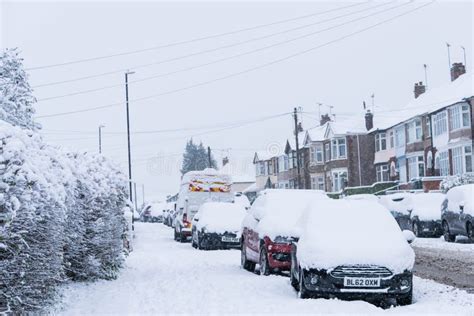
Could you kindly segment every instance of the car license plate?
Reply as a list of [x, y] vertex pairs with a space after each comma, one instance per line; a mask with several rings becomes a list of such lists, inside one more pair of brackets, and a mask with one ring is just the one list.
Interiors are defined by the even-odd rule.
[[231, 242], [236, 243], [240, 241], [240, 239], [236, 237], [231, 237], [223, 236], [222, 239], [223, 242]]
[[373, 288], [380, 287], [380, 279], [378, 278], [363, 278], [349, 277], [345, 277], [344, 280], [344, 286], [347, 287], [360, 287]]

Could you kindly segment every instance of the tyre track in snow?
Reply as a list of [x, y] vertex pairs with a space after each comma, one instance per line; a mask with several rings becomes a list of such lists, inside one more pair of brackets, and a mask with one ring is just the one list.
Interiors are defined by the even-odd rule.
[[430, 279], [440, 283], [448, 285], [474, 293], [474, 251], [461, 251], [445, 249], [429, 248], [414, 246], [413, 248], [416, 254], [416, 259], [414, 273], [421, 278]]

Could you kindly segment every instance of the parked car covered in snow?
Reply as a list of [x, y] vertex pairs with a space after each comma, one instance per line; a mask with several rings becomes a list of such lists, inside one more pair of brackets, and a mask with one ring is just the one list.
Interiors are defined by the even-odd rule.
[[163, 211], [165, 207], [165, 204], [161, 202], [155, 202], [153, 203], [147, 204], [143, 209], [140, 215], [140, 217], [141, 221], [145, 222], [160, 223], [163, 221]]
[[251, 205], [249, 200], [248, 197], [240, 192], [239, 192], [235, 194], [234, 201], [235, 204], [238, 204], [242, 206], [247, 210], [250, 209]]
[[252, 205], [242, 224], [241, 249], [241, 264], [243, 268], [249, 271], [254, 271], [256, 264], [260, 264], [260, 274], [267, 275], [273, 272], [289, 270], [291, 262], [290, 257], [291, 247], [291, 243], [297, 239], [296, 223], [310, 201], [314, 199], [321, 200], [326, 200], [330, 198], [323, 191], [311, 190], [294, 190], [270, 189], [262, 192]]
[[197, 212], [202, 204], [206, 202], [233, 202], [234, 197], [231, 191], [232, 185], [232, 180], [230, 175], [224, 174], [212, 168], [208, 168], [202, 171], [192, 171], [185, 174], [182, 179], [181, 184], [174, 221], [174, 240], [184, 242], [191, 238], [192, 234], [192, 221], [194, 216]]
[[240, 232], [242, 221], [246, 214], [245, 208], [241, 205], [233, 203], [215, 202], [209, 202], [202, 205], [193, 219], [192, 226], [192, 246], [199, 249], [212, 250], [219, 249], [236, 248], [240, 248]]
[[474, 209], [473, 205], [474, 195], [474, 183], [451, 188], [446, 194], [446, 198], [442, 205], [442, 214], [441, 216], [444, 235], [445, 240], [449, 242], [454, 242], [457, 235], [467, 236], [469, 239], [474, 240], [474, 234], [473, 230], [474, 224]]
[[416, 237], [439, 237], [443, 235], [441, 220], [441, 212], [442, 204], [445, 198], [445, 195], [441, 193], [420, 193], [411, 195], [411, 220], [412, 230]]
[[314, 202], [299, 220], [300, 236], [298, 241], [292, 244], [291, 257], [291, 284], [298, 291], [301, 298], [337, 298], [351, 300], [366, 300], [372, 302], [391, 301], [401, 305], [412, 304], [412, 270], [415, 258], [414, 252], [391, 214], [381, 205], [375, 201], [353, 200], [329, 200]]
[[402, 230], [411, 230], [412, 228], [410, 216], [412, 209], [412, 203], [411, 199], [412, 193], [396, 193], [392, 194], [381, 196], [379, 202], [387, 208], [391, 213], [396, 220]]

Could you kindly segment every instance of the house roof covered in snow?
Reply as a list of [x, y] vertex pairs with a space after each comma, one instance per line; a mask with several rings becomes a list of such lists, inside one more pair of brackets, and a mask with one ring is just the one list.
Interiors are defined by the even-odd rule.
[[415, 99], [409, 102], [404, 106], [398, 109], [392, 111], [394, 115], [387, 115], [383, 117], [377, 117], [377, 113], [374, 114], [374, 128], [369, 131], [372, 132], [378, 130], [385, 130], [413, 118], [421, 115], [435, 112], [447, 106], [461, 102], [467, 98], [473, 97], [473, 83], [472, 81], [473, 73], [469, 72], [461, 76], [454, 81], [437, 88], [429, 90]]
[[331, 121], [326, 131], [326, 137], [328, 136], [329, 130], [334, 135], [357, 134], [364, 134], [368, 132], [365, 125], [365, 119], [362, 117], [354, 117], [356, 118], [340, 119], [335, 122]]
[[328, 124], [329, 126], [329, 121], [324, 124], [313, 128], [308, 129], [306, 132], [305, 139], [304, 143], [322, 141], [325, 139], [325, 134]]

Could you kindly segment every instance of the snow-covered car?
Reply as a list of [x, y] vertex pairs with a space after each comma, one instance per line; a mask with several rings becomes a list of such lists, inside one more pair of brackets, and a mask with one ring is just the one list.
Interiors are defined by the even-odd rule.
[[420, 193], [411, 195], [411, 220], [412, 230], [416, 237], [439, 237], [443, 235], [441, 220], [441, 212], [442, 204], [445, 198], [445, 195], [441, 193]]
[[449, 242], [454, 242], [457, 235], [467, 236], [470, 240], [474, 240], [474, 234], [473, 230], [474, 224], [474, 209], [473, 205], [474, 193], [474, 183], [451, 188], [446, 194], [446, 198], [442, 206], [442, 215], [441, 215], [443, 231], [445, 240]]
[[237, 194], [236, 192], [234, 199], [234, 203], [238, 204], [242, 206], [247, 210], [249, 210], [251, 206], [250, 202], [247, 196], [239, 192]]
[[233, 203], [215, 202], [203, 203], [198, 212], [194, 217], [192, 223], [192, 246], [199, 249], [212, 250], [219, 249], [236, 248], [240, 248], [240, 230], [242, 221], [246, 214], [245, 208], [241, 205]]
[[370, 302], [391, 301], [401, 305], [412, 304], [412, 272], [415, 255], [407, 240], [388, 210], [377, 202], [364, 200], [329, 200], [314, 202], [299, 219], [300, 239], [292, 244], [290, 277], [292, 286], [298, 291], [301, 298], [315, 297], [320, 298], [337, 298], [351, 300], [365, 300]]
[[367, 200], [379, 202], [379, 197], [373, 194], [355, 194], [353, 195], [345, 196], [344, 199], [349, 200]]
[[165, 206], [164, 203], [159, 202], [155, 202], [153, 203], [147, 204], [143, 209], [140, 215], [140, 217], [141, 221], [145, 222], [160, 223], [163, 221], [163, 211]]
[[254, 271], [257, 263], [260, 265], [260, 274], [267, 275], [273, 272], [289, 270], [291, 261], [290, 259], [291, 243], [298, 238], [296, 226], [298, 219], [309, 203], [313, 200], [325, 200], [329, 199], [324, 191], [312, 190], [292, 190], [273, 189], [263, 191], [257, 199], [255, 200], [242, 223], [241, 250], [241, 264], [243, 268], [249, 271]]
[[382, 196], [381, 195], [379, 202], [388, 209], [396, 220], [402, 230], [411, 230], [412, 228], [410, 216], [412, 209], [411, 207], [412, 203], [411, 199], [412, 193], [396, 193]]

